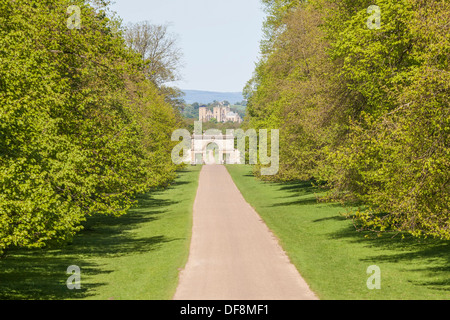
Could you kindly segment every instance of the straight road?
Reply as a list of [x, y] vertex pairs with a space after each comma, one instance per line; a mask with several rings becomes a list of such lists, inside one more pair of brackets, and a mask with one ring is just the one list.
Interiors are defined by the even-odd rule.
[[256, 212], [243, 198], [225, 167], [220, 165], [203, 166], [200, 176], [199, 186], [194, 206], [194, 222], [189, 259], [185, 269], [181, 272], [179, 285], [174, 300], [313, 300], [317, 299], [279, 245], [277, 240]]

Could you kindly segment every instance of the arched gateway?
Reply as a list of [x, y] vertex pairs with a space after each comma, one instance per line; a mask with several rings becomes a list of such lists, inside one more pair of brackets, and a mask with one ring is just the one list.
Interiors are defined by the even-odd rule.
[[240, 152], [235, 147], [235, 139], [234, 135], [223, 135], [193, 135], [192, 138], [191, 149], [188, 153], [187, 157], [189, 157], [191, 164], [195, 165], [198, 164], [240, 164]]

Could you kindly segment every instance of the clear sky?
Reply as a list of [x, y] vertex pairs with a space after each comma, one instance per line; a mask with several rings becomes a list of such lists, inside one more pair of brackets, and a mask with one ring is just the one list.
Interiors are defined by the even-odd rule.
[[174, 84], [182, 89], [227, 92], [241, 92], [247, 81], [251, 78], [255, 65], [259, 58], [259, 43], [262, 38], [262, 27], [264, 16], [260, 0], [115, 0], [115, 4], [111, 8], [127, 23], [147, 20], [156, 24], [170, 23], [169, 31], [177, 35], [179, 39], [179, 46], [182, 50], [184, 66], [181, 72], [184, 80]]

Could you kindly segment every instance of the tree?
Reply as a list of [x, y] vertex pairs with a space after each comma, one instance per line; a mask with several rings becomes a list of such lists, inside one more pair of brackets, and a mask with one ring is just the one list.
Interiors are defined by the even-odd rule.
[[280, 129], [280, 172], [273, 179], [281, 180], [312, 179], [326, 183], [330, 191], [329, 198], [357, 200], [364, 205], [352, 215], [362, 231], [368, 229], [379, 233], [388, 232], [407, 232], [415, 236], [450, 239], [449, 186], [450, 182], [449, 139], [450, 118], [449, 95], [449, 26], [445, 18], [450, 15], [450, 4], [446, 1], [403, 0], [381, 0], [377, 2], [382, 12], [381, 29], [372, 29], [367, 26], [369, 0], [313, 0], [309, 1], [264, 1], [267, 7], [266, 37], [262, 43], [263, 56], [245, 90], [245, 95], [248, 99], [248, 124], [255, 128]]
[[147, 75], [156, 85], [160, 86], [165, 83], [175, 81], [180, 79], [179, 69], [181, 65], [182, 54], [180, 49], [177, 46], [177, 41], [176, 37], [168, 32], [169, 25], [160, 25], [152, 24], [148, 21], [130, 24], [126, 27], [125, 34], [125, 39], [128, 46], [140, 54], [144, 61], [147, 63], [146, 68]]
[[348, 140], [339, 148], [330, 153], [332, 169], [327, 179], [335, 191], [364, 202], [367, 209], [356, 211], [356, 218], [361, 228], [384, 232], [408, 232], [416, 236], [450, 239], [449, 180], [450, 167], [449, 154], [449, 134], [450, 114], [449, 91], [450, 76], [448, 51], [450, 47], [448, 22], [440, 18], [450, 15], [450, 4], [446, 2], [412, 0], [394, 1], [385, 0], [378, 3], [383, 13], [382, 28], [378, 30], [369, 30], [359, 22], [367, 16], [363, 10], [349, 16], [344, 23], [336, 21], [335, 31], [340, 29], [335, 35], [334, 58], [342, 62], [341, 79], [347, 84], [350, 91], [358, 94], [361, 99], [355, 101], [353, 108], [357, 113], [349, 127]]
[[145, 76], [141, 57], [129, 49], [121, 35], [118, 21], [106, 15], [104, 10], [98, 11], [83, 1], [77, 1], [82, 17], [81, 29], [69, 29], [67, 25], [67, 0], [45, 0], [32, 2], [24, 0], [0, 0], [0, 61], [0, 205], [0, 253], [12, 247], [40, 247], [69, 240], [82, 228], [82, 223], [90, 215], [123, 215], [134, 203], [135, 194], [166, 184], [173, 178], [175, 169], [170, 156], [173, 143], [170, 136], [176, 125], [176, 114], [159, 88]]

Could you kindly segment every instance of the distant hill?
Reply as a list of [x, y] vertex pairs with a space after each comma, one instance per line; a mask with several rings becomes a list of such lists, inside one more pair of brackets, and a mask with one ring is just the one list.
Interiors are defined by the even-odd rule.
[[212, 92], [208, 91], [190, 90], [182, 90], [185, 94], [184, 99], [188, 105], [198, 101], [199, 104], [207, 104], [213, 102], [214, 100], [219, 101], [227, 101], [234, 105], [237, 102], [243, 102], [244, 98], [241, 92]]

